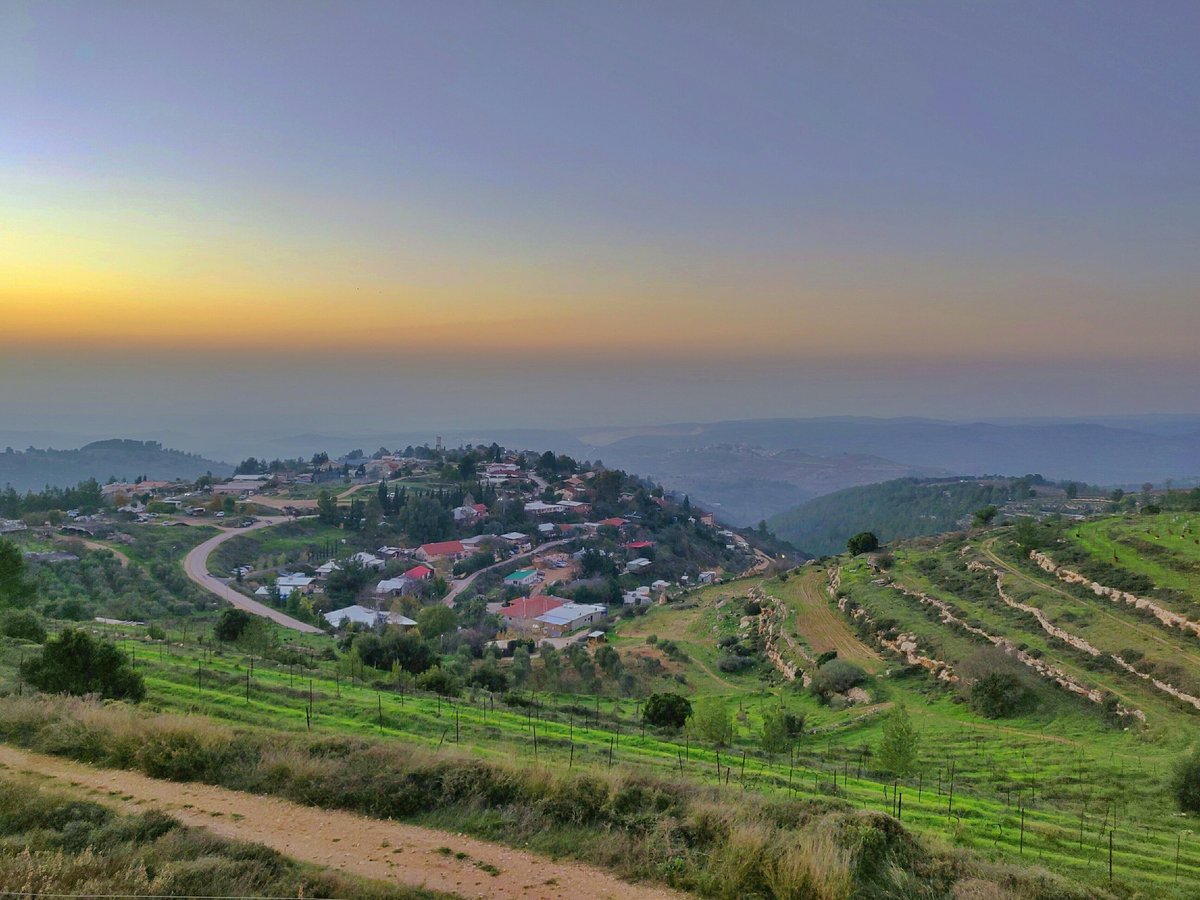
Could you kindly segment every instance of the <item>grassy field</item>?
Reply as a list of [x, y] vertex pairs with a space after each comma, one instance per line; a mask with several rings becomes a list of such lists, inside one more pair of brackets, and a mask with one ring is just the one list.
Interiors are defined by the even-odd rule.
[[[468, 756], [499, 765], [518, 760], [548, 773], [593, 772], [683, 782], [726, 793], [732, 805], [749, 798], [833, 804], [894, 814], [936, 848], [961, 848], [999, 865], [1042, 866], [1100, 892], [1109, 889], [1109, 835], [1115, 896], [1194, 896], [1200, 889], [1200, 846], [1193, 818], [1176, 815], [1164, 781], [1174, 761], [1194, 745], [1197, 712], [1111, 660], [1112, 655], [1137, 656], [1137, 665], [1183, 683], [1200, 672], [1200, 642], [1135, 611], [1053, 578], [1018, 553], [1004, 528], [971, 540], [927, 539], [891, 549], [894, 560], [883, 574], [862, 560], [839, 560], [841, 593], [872, 618], [879, 634], [910, 634], [922, 652], [958, 668], [990, 646], [970, 629], [1001, 636], [1085, 687], [1112, 695], [1147, 719], [1116, 721], [1104, 707], [1036, 678], [1035, 704], [1013, 717], [990, 720], [973, 711], [962, 688], [936, 682], [923, 671], [878, 651], [873, 632], [838, 609], [825, 588], [835, 570], [808, 567], [785, 578], [749, 579], [694, 591], [680, 601], [619, 622], [609, 638], [631, 670], [649, 658], [660, 673], [642, 685], [725, 701], [733, 719], [732, 740], [716, 747], [690, 734], [643, 728], [639, 697], [577, 695], [556, 690], [493, 695], [474, 689], [455, 700], [398, 689], [383, 672], [349, 679], [327, 655], [332, 641], [324, 636], [285, 639], [301, 652], [301, 664], [282, 664], [173, 630], [165, 642], [152, 643], [142, 629], [109, 630], [134, 657], [149, 686], [145, 707], [300, 737], [330, 735]], [[831, 651], [869, 671], [868, 702], [827, 705], [768, 665], [727, 672], [721, 646], [747, 635], [747, 598], [752, 595], [781, 600], [787, 611], [784, 628], [802, 652], [792, 660], [807, 670], [812, 656]], [[903, 702], [920, 736], [920, 771], [898, 783], [872, 766], [887, 711]], [[805, 718], [805, 733], [790, 753], [768, 755], [759, 748], [764, 712], [778, 707]], [[1096, 649], [1095, 656], [1054, 637], [1030, 610]], [[1111, 519], [1071, 528], [1069, 535], [1098, 533], [1117, 524]], [[4, 645], [0, 667], [10, 678], [18, 647]], [[934, 598], [955, 616], [916, 600], [917, 591]], [[477, 833], [494, 838], [495, 821], [484, 817]], [[1123, 544], [1122, 564], [1134, 569], [1131, 546]]]
[[1068, 531], [1068, 535], [1085, 551], [1099, 560], [1110, 562], [1130, 571], [1147, 576], [1159, 587], [1182, 591], [1194, 598], [1200, 597], [1200, 513], [1165, 513], [1152, 516], [1105, 518], [1083, 523]]
[[[995, 723], [978, 718], [950, 692], [933, 688], [923, 675], [902, 675], [877, 681], [871, 707], [833, 711], [791, 685], [765, 686], [756, 674], [718, 674], [702, 635], [721, 628], [715, 604], [734, 599], [738, 584], [702, 592], [693, 609], [660, 608], [622, 628], [615, 644], [625, 652], [639, 648], [650, 628], [678, 642], [692, 658], [679, 666], [693, 698], [720, 694], [734, 712], [734, 740], [726, 747], [707, 746], [685, 734], [642, 733], [638, 700], [617, 697], [583, 698], [551, 692], [537, 695], [530, 706], [512, 706], [481, 691], [453, 701], [343, 678], [331, 663], [287, 667], [256, 658], [247, 655], [209, 648], [149, 644], [134, 630], [123, 641], [148, 681], [151, 708], [295, 734], [339, 734], [462, 752], [495, 762], [522, 758], [549, 771], [599, 770], [687, 780], [770, 797], [836, 799], [860, 808], [894, 812], [896, 788], [903, 794], [901, 820], [918, 833], [951, 846], [971, 849], [994, 861], [1034, 863], [1099, 884], [1107, 880], [1107, 830], [1114, 830], [1116, 881], [1187, 896], [1200, 873], [1200, 846], [1184, 841], [1180, 857], [1180, 882], [1162, 860], [1172, 856], [1181, 823], [1162, 815], [1162, 778], [1176, 744], [1155, 745], [1144, 734], [1114, 731], [1076, 700], [1053, 693], [1037, 714]], [[903, 699], [923, 738], [922, 774], [897, 785], [871, 771], [868, 749], [877, 746], [882, 728], [878, 710]], [[769, 758], [756, 748], [763, 709], [780, 704], [807, 717], [808, 731], [792, 756]]]

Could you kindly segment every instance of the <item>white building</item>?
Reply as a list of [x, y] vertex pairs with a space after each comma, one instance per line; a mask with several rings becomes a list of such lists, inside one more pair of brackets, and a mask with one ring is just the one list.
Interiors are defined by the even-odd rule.
[[404, 628], [415, 626], [416, 622], [398, 613], [369, 609], [360, 605], [354, 605], [326, 613], [324, 617], [331, 626], [337, 628], [343, 627], [348, 623], [354, 623], [372, 627], [382, 624], [395, 625]]
[[561, 636], [603, 619], [607, 613], [606, 608], [599, 605], [581, 604], [570, 602], [550, 610], [535, 619], [540, 624], [544, 634], [554, 637]]

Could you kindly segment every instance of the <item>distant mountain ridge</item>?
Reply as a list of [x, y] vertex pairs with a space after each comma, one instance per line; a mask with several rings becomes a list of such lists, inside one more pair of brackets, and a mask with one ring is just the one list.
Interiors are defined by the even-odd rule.
[[[912, 418], [880, 419], [846, 417], [683, 423], [646, 428], [598, 429], [577, 432], [580, 440], [606, 440], [588, 447], [590, 457], [658, 479], [668, 488], [689, 492], [699, 502], [712, 504], [735, 524], [749, 524], [776, 515], [809, 498], [847, 487], [900, 477], [987, 472], [1016, 476], [1037, 472], [1052, 480], [1073, 479], [1095, 484], [1130, 486], [1172, 480], [1181, 487], [1200, 482], [1200, 434], [1194, 417], [1127, 417], [1118, 425], [1069, 422], [995, 424], [984, 422], [953, 422]], [[835, 478], [811, 479], [813, 472], [784, 465], [787, 454], [884, 461], [893, 473], [848, 472], [840, 485]], [[731, 481], [728, 470], [735, 459], [713, 453], [712, 447], [754, 446], [763, 455], [776, 454], [774, 468], [761, 467], [745, 477], [767, 482], [745, 487]]]
[[182, 451], [164, 448], [158, 442], [120, 439], [109, 439], [90, 443], [78, 449], [65, 450], [28, 448], [24, 451], [17, 451], [10, 447], [0, 453], [0, 486], [12, 485], [18, 491], [40, 490], [46, 486], [68, 487], [90, 478], [106, 483], [110, 478], [129, 480], [142, 476], [152, 480], [194, 479], [208, 472], [220, 477], [233, 473], [234, 466]]

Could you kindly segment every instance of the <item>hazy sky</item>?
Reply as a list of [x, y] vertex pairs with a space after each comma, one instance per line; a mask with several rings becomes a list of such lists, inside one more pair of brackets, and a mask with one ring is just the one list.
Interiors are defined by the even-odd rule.
[[120, 434], [216, 424], [231, 412], [262, 427], [347, 426], [377, 416], [428, 427], [644, 421], [842, 413], [952, 416], [1200, 411], [1200, 4], [1189, 3], [594, 3], [8, 2], [0, 4], [0, 421], [8, 430], [59, 428], [87, 419]]

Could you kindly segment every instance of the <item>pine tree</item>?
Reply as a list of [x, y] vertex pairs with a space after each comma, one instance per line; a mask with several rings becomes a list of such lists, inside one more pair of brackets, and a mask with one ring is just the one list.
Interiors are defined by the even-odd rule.
[[884, 724], [883, 735], [876, 756], [880, 768], [898, 777], [905, 777], [916, 771], [919, 736], [911, 723], [905, 706], [901, 703], [896, 705]]

